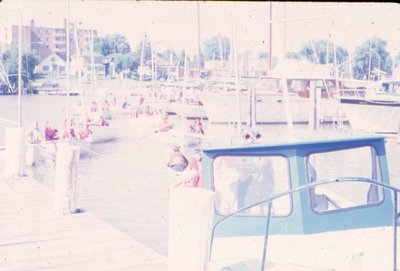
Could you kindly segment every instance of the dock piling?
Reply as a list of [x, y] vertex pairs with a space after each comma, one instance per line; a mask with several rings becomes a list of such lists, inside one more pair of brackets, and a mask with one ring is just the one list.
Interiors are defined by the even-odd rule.
[[78, 165], [79, 163], [80, 150], [79, 146], [73, 146], [68, 143], [70, 142], [61, 142], [57, 144], [56, 168], [55, 179], [55, 211], [56, 215], [66, 215], [76, 213], [76, 186]]
[[4, 177], [8, 178], [25, 176], [26, 165], [25, 148], [25, 129], [22, 127], [11, 127], [5, 129], [5, 168]]
[[214, 192], [201, 188], [173, 188], [170, 192], [169, 232], [168, 261], [168, 271], [203, 271], [207, 270], [209, 255], [209, 251], [214, 209]]

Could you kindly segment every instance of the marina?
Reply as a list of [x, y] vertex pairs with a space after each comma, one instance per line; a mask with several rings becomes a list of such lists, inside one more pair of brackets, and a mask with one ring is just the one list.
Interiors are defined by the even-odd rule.
[[268, 271], [303, 271], [320, 270], [355, 271], [398, 270], [398, 240], [400, 176], [400, 59], [396, 20], [399, 7], [391, 4], [248, 2], [160, 2], [98, 1], [21, 1], [17, 3], [5, 0], [0, 7], [0, 271], [45, 270], [69, 270]]

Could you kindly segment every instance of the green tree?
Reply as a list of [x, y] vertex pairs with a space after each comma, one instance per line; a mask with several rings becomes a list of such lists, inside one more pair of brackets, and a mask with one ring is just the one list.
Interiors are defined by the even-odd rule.
[[[325, 40], [319, 40], [315, 42], [310, 41], [303, 45], [302, 50], [298, 54], [306, 59], [311, 62], [315, 62], [315, 55], [319, 64], [334, 63], [334, 56], [333, 43], [329, 41]], [[335, 46], [336, 54], [336, 58], [338, 65], [344, 61], [348, 58], [348, 51], [340, 46]]]
[[268, 54], [269, 56], [268, 52], [259, 52], [257, 56], [258, 59], [268, 59]]
[[[138, 61], [140, 66], [141, 61], [145, 64], [150, 61], [151, 61], [151, 45], [150, 41], [147, 40], [145, 36], [144, 42], [144, 46], [143, 44], [143, 40], [138, 43], [136, 47], [136, 55], [137, 55], [139, 60]], [[143, 51], [143, 60], [142, 60], [141, 60], [142, 54], [142, 49]]]
[[202, 47], [203, 49], [202, 55], [204, 56], [204, 60], [207, 61], [214, 60], [212, 59], [219, 60], [226, 60], [229, 58], [230, 52], [230, 41], [228, 38], [219, 36], [215, 36], [209, 39], [208, 39], [204, 42]]
[[179, 55], [174, 51], [170, 49], [167, 49], [158, 54], [162, 59], [171, 63], [172, 64], [176, 64], [179, 59]]
[[[1, 56], [1, 59], [5, 67], [9, 80], [11, 84], [17, 85], [18, 77], [18, 46], [12, 46], [12, 47], [4, 51]], [[34, 78], [34, 70], [39, 61], [35, 55], [31, 52], [23, 52], [22, 59], [22, 65], [21, 69], [22, 75], [22, 79], [26, 85], [29, 80]]]
[[301, 57], [300, 53], [298, 52], [287, 52], [286, 54], [286, 58], [289, 59], [300, 59]]
[[137, 55], [134, 53], [130, 53], [126, 54], [120, 54], [114, 57], [114, 63], [116, 72], [119, 73], [123, 71], [123, 70], [127, 70], [134, 71], [138, 69], [139, 63]]
[[354, 78], [360, 79], [367, 78], [371, 78], [368, 75], [374, 68], [382, 70], [390, 74], [392, 71], [392, 60], [390, 59], [390, 55], [386, 48], [387, 42], [378, 37], [373, 37], [364, 42], [361, 46], [357, 47], [354, 57], [354, 62], [353, 70]]
[[395, 67], [399, 67], [400, 65], [400, 52], [395, 58], [394, 68]]
[[126, 38], [120, 34], [116, 33], [112, 34], [107, 34], [106, 36], [102, 37], [96, 37], [95, 41], [94, 42], [94, 51], [105, 56], [116, 53], [126, 54], [130, 52], [130, 46]]

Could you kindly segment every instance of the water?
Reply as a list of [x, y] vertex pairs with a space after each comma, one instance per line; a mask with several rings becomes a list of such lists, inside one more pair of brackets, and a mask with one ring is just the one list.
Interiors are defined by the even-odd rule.
[[[168, 193], [170, 176], [166, 168], [167, 156], [170, 147], [154, 140], [154, 136], [147, 136], [150, 132], [133, 126], [127, 126], [127, 120], [120, 118], [115, 121], [121, 126], [119, 138], [110, 142], [92, 145], [92, 151], [101, 155], [86, 156], [80, 160], [77, 193], [77, 206], [91, 213], [150, 248], [164, 255], [167, 255], [168, 239]], [[66, 97], [36, 95], [22, 97], [22, 126], [29, 126], [33, 120], [38, 120], [42, 130], [45, 121], [49, 121], [60, 129], [66, 114]], [[386, 144], [390, 173], [393, 184], [400, 185], [400, 168], [398, 164], [400, 160], [400, 147], [395, 140], [388, 139]], [[53, 187], [54, 171], [55, 165], [51, 160], [47, 160], [34, 167], [29, 169], [28, 173], [47, 186]], [[0, 96], [0, 117], [17, 121], [17, 112], [18, 98], [14, 96]], [[273, 130], [285, 132], [286, 125], [272, 125], [260, 127], [265, 134]], [[4, 129], [5, 125], [0, 122], [0, 145], [4, 145]], [[169, 117], [174, 123], [176, 128], [179, 128], [181, 121], [176, 117]], [[214, 130], [226, 134], [226, 127], [222, 125]], [[70, 105], [74, 104], [78, 97], [70, 97]], [[306, 129], [307, 126], [294, 126], [298, 129]], [[207, 133], [207, 123], [205, 125]]]

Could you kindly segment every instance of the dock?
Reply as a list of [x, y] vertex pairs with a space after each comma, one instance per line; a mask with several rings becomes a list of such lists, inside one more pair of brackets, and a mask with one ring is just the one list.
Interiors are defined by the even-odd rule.
[[70, 271], [77, 270], [81, 271], [100, 270], [150, 270], [167, 270], [167, 258], [146, 247], [135, 240], [87, 212], [83, 212], [70, 215], [58, 216], [54, 215], [54, 198], [53, 191], [29, 177], [8, 179], [0, 179], [0, 271], [45, 270]]

